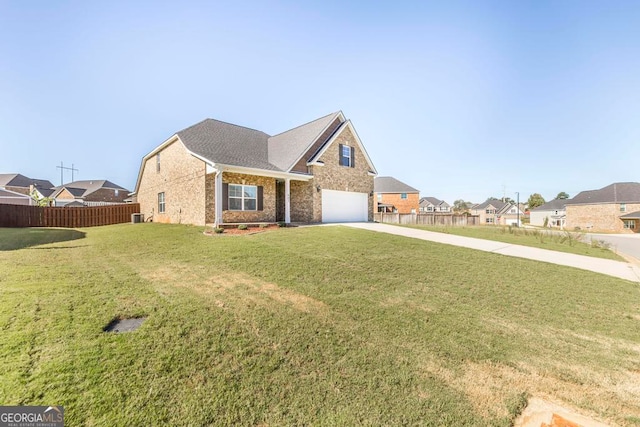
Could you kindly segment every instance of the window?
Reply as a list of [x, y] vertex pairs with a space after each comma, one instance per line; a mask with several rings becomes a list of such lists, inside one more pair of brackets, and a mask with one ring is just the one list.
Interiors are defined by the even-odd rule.
[[158, 213], [165, 213], [165, 193], [163, 192], [159, 193], [158, 194]]
[[229, 210], [246, 211], [257, 211], [257, 186], [245, 185], [229, 184]]
[[156, 171], [159, 172], [160, 172], [160, 153], [157, 153], [156, 156]]
[[407, 193], [401, 193], [401, 199], [407, 199]]
[[494, 214], [496, 213], [495, 209], [486, 209], [486, 214]]
[[492, 217], [487, 217], [485, 221], [488, 224], [493, 224], [494, 222], [494, 218]]
[[625, 229], [629, 229], [631, 230], [635, 229], [635, 220], [624, 220], [624, 227]]
[[382, 193], [378, 193], [377, 195], [377, 199], [378, 201], [382, 201]]
[[434, 211], [434, 207], [432, 206], [428, 206], [427, 209], [428, 212], [432, 212]]
[[119, 194], [119, 191], [120, 190], [116, 189], [114, 191], [114, 195], [116, 198]]
[[621, 203], [620, 206], [620, 212], [626, 212], [626, 205], [625, 203]]
[[340, 156], [339, 163], [341, 166], [354, 167], [354, 154], [353, 147], [348, 146], [340, 144]]

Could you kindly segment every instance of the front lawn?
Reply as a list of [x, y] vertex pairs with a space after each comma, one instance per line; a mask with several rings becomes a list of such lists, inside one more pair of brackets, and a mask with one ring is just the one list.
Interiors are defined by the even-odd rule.
[[470, 226], [466, 227], [434, 226], [415, 225], [410, 227], [431, 231], [495, 241], [557, 251], [620, 261], [625, 261], [624, 259], [609, 249], [609, 245], [602, 241], [594, 240], [584, 244], [584, 237], [583, 233], [554, 230], [545, 230], [521, 228], [510, 226]]
[[[530, 395], [539, 395], [622, 425], [638, 425], [640, 418], [640, 295], [637, 284], [580, 270], [345, 227], [314, 227], [278, 230], [247, 236], [203, 235], [202, 228], [159, 224], [127, 224], [79, 230], [81, 239], [0, 251], [0, 404], [64, 405], [67, 425], [428, 425], [509, 426]], [[139, 330], [117, 335], [101, 331], [113, 318], [147, 316]], [[0, 228], [0, 242], [9, 232]]]

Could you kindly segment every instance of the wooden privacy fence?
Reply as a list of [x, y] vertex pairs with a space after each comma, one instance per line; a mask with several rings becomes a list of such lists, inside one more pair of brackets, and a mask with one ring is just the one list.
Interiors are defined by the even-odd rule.
[[479, 216], [447, 214], [410, 214], [388, 213], [374, 213], [374, 221], [384, 223], [408, 225], [428, 225], [451, 226], [468, 226], [479, 225]]
[[131, 222], [131, 214], [140, 212], [140, 206], [136, 203], [95, 207], [47, 207], [12, 205], [0, 204], [0, 227], [63, 227], [68, 228], [99, 226]]

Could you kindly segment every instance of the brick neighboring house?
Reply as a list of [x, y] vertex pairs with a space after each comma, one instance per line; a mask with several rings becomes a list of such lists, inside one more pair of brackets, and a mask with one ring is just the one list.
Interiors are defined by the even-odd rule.
[[566, 226], [569, 230], [578, 228], [588, 231], [597, 231], [625, 233], [640, 232], [640, 183], [634, 182], [615, 183], [597, 190], [583, 191], [566, 203]]
[[420, 213], [451, 213], [451, 206], [446, 202], [438, 199], [434, 197], [422, 197], [419, 202], [419, 209]]
[[417, 213], [419, 208], [419, 190], [412, 187], [392, 177], [376, 177], [374, 181], [374, 191], [376, 198], [375, 205], [376, 203], [375, 212], [392, 212], [404, 214], [413, 213]]
[[55, 206], [99, 206], [125, 203], [129, 193], [127, 189], [107, 180], [83, 180], [68, 183], [60, 186], [54, 187], [55, 190], [51, 196], [54, 200]]
[[487, 225], [518, 225], [518, 216], [521, 223], [525, 213], [513, 203], [503, 202], [498, 199], [489, 199], [481, 204], [473, 205], [470, 210], [472, 215], [477, 215], [479, 217], [480, 224]]
[[304, 223], [372, 220], [373, 196], [373, 178], [377, 173], [351, 121], [346, 119], [342, 112], [336, 112], [274, 136], [252, 129], [212, 119], [208, 119], [178, 132], [143, 157], [133, 197], [140, 205], [145, 218], [156, 222], [193, 224], [197, 225], [214, 224], [271, 222]]
[[20, 174], [0, 174], [0, 188], [17, 193], [29, 196], [33, 193], [38, 198], [50, 197], [54, 190], [53, 191], [54, 186], [49, 180], [33, 179]]
[[568, 199], [554, 199], [542, 205], [530, 210], [530, 224], [536, 226], [545, 226], [545, 218], [547, 222], [547, 227], [555, 227], [564, 229], [566, 222], [566, 204], [571, 201]]

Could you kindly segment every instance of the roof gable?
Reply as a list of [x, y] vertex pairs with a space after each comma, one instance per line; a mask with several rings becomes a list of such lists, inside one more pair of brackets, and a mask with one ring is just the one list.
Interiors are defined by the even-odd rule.
[[307, 165], [318, 165], [323, 163], [318, 161], [341, 133], [348, 129], [351, 133], [355, 141], [365, 158], [372, 174], [377, 175], [377, 171], [370, 158], [363, 144], [350, 120], [347, 120], [337, 129], [333, 135], [318, 151], [309, 161]]

